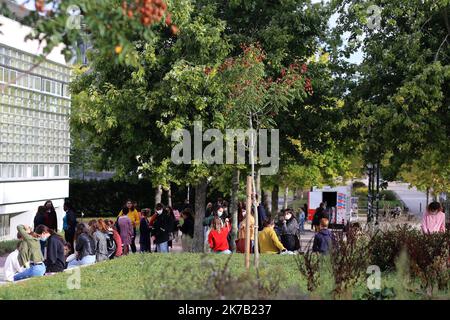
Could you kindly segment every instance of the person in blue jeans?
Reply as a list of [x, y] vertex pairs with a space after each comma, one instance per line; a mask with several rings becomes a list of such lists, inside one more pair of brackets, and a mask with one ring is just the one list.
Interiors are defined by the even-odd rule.
[[78, 223], [76, 227], [75, 238], [76, 245], [75, 249], [76, 253], [76, 258], [68, 263], [67, 270], [78, 266], [85, 265], [90, 265], [96, 263], [96, 246], [95, 241], [91, 235], [88, 226], [84, 223]]
[[152, 237], [152, 241], [156, 244], [156, 252], [161, 253], [169, 253], [169, 248], [168, 244], [169, 240], [169, 237], [173, 230], [174, 222], [170, 214], [169, 210], [162, 205], [159, 202], [156, 206], [156, 212], [157, 216], [153, 223], [153, 227], [151, 233]]
[[[44, 263], [44, 259], [41, 250], [41, 246], [40, 242], [46, 240], [51, 235], [47, 232], [42, 230], [41, 233], [33, 232], [29, 226], [19, 225], [17, 229], [20, 235], [27, 244], [28, 245], [23, 247], [22, 252], [19, 249], [19, 254], [26, 268], [25, 270], [21, 272], [14, 275], [14, 281], [17, 281], [33, 277], [42, 276], [46, 273], [46, 268]], [[27, 252], [23, 252], [24, 249]]]

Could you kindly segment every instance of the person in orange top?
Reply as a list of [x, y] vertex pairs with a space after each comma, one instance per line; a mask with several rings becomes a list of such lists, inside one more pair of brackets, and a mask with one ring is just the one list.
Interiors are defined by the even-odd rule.
[[227, 218], [225, 221], [225, 226], [221, 218], [216, 216], [213, 221], [211, 230], [208, 236], [208, 240], [210, 248], [216, 253], [220, 253], [231, 254], [229, 248], [227, 236], [231, 229], [231, 226]]
[[140, 215], [138, 211], [136, 209], [132, 201], [128, 199], [124, 207], [119, 213], [118, 217], [119, 217], [125, 214], [129, 217], [132, 223], [133, 229], [133, 236], [131, 240], [131, 244], [130, 246], [133, 253], [137, 251], [135, 243], [136, 234], [136, 230], [140, 223]]

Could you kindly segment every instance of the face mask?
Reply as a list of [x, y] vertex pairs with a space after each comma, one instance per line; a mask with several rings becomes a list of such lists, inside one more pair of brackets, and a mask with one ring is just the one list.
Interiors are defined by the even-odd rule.
[[290, 220], [292, 216], [293, 215], [286, 215], [285, 218], [285, 220]]
[[246, 210], [242, 211], [242, 215], [245, 216], [246, 215], [246, 211], [244, 211]]
[[221, 217], [223, 213], [223, 211], [219, 211], [217, 212], [219, 217]]
[[42, 237], [41, 236], [40, 241], [45, 242], [47, 241], [48, 237], [47, 235], [46, 237]]
[[156, 211], [158, 215], [162, 214], [163, 211], [162, 210], [158, 210]]

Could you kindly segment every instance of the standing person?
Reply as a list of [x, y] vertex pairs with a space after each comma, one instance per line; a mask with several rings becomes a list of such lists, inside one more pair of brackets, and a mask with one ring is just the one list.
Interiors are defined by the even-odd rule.
[[91, 236], [94, 240], [95, 244], [95, 248], [96, 262], [104, 261], [108, 259], [108, 252], [107, 243], [108, 239], [106, 227], [103, 222], [100, 226], [100, 224], [96, 219], [89, 221], [90, 232]]
[[150, 234], [151, 230], [149, 219], [150, 213], [150, 209], [143, 209], [141, 212], [143, 217], [141, 218], [140, 223], [140, 237], [139, 241], [140, 245], [140, 252], [151, 252]]
[[[129, 252], [129, 248], [132, 242], [133, 237], [134, 233], [132, 222], [128, 215], [119, 215], [117, 222], [117, 224], [119, 231], [123, 247], [123, 255], [127, 255]], [[126, 212], [127, 208], [126, 206], [121, 212]]]
[[46, 209], [45, 206], [39, 206], [36, 214], [34, 218], [34, 230], [36, 230], [37, 226], [41, 225], [45, 223], [45, 213]]
[[172, 232], [173, 222], [169, 214], [169, 211], [164, 209], [163, 205], [159, 202], [156, 206], [156, 217], [153, 223], [153, 228], [151, 233], [152, 237], [152, 241], [156, 244], [156, 249], [158, 253], [168, 253], [169, 251], [168, 245], [169, 239], [169, 234]]
[[326, 218], [322, 218], [320, 221], [320, 230], [319, 232], [315, 234], [313, 242], [313, 249], [312, 247], [313, 252], [315, 252], [320, 253], [325, 255], [328, 254], [330, 249], [331, 249], [332, 243], [332, 235], [329, 229], [328, 228], [329, 220]]
[[212, 223], [212, 228], [208, 236], [208, 242], [210, 247], [213, 252], [220, 253], [231, 254], [231, 251], [229, 249], [228, 239], [228, 235], [231, 229], [231, 225], [229, 223], [227, 218], [225, 224], [223, 222], [219, 217], [215, 217]]
[[183, 222], [181, 226], [179, 226], [182, 233], [182, 237], [181, 239], [183, 252], [192, 252], [193, 239], [194, 233], [194, 219], [191, 210], [187, 208], [182, 212]]
[[320, 221], [323, 217], [324, 207], [325, 204], [324, 203], [320, 203], [320, 205], [316, 210], [313, 216], [312, 223], [312, 228], [315, 232], [319, 232], [320, 228], [319, 229]]
[[88, 225], [84, 223], [78, 223], [76, 228], [75, 235], [75, 241], [76, 245], [75, 249], [76, 253], [76, 258], [69, 262], [67, 267], [68, 269], [76, 267], [82, 265], [90, 265], [95, 263], [96, 261], [95, 240], [91, 236]]
[[130, 244], [131, 250], [134, 254], [137, 251], [135, 243], [136, 233], [137, 228], [139, 227], [140, 219], [140, 215], [138, 211], [136, 209], [132, 201], [128, 199], [124, 207], [120, 212], [118, 216], [119, 217], [123, 215], [127, 215], [132, 223], [132, 227], [133, 233]]
[[307, 203], [305, 203], [302, 209], [303, 209], [303, 210], [305, 214], [305, 222], [308, 218], [308, 207]]
[[46, 267], [46, 272], [53, 273], [62, 272], [66, 267], [65, 258], [65, 242], [62, 237], [53, 230], [44, 225], [39, 225], [36, 229], [36, 233], [41, 234], [49, 234], [48, 238], [46, 239], [47, 247], [46, 257], [44, 262]]
[[65, 235], [65, 241], [71, 245], [71, 250], [70, 254], [74, 253], [74, 241], [75, 231], [77, 223], [77, 220], [75, 211], [73, 208], [71, 203], [67, 200], [66, 200], [64, 204], [63, 208], [66, 213], [63, 220], [63, 227]]
[[264, 221], [263, 226], [263, 231], [259, 232], [258, 238], [260, 253], [263, 254], [267, 253], [272, 254], [278, 253], [287, 251], [286, 249], [280, 241], [274, 229], [275, 224], [273, 219], [269, 217]]
[[298, 223], [296, 219], [293, 215], [291, 210], [287, 209], [289, 210], [285, 210], [284, 218], [281, 231], [281, 241], [286, 249], [289, 251], [295, 251], [300, 249], [300, 242], [298, 233], [299, 227]]
[[[258, 231], [262, 231], [264, 227], [263, 226], [264, 222], [267, 218], [266, 210], [261, 202], [260, 201], [257, 208], [258, 212]], [[256, 201], [259, 201], [259, 196], [260, 195], [256, 194]]]
[[[37, 226], [42, 225], [46, 224], [45, 223], [46, 207], [44, 206], [39, 206], [36, 214], [34, 220], [34, 233], [36, 230]], [[40, 243], [42, 255], [46, 254], [45, 253], [45, 243], [46, 242], [42, 241]]]
[[305, 231], [304, 229], [304, 225], [306, 217], [306, 214], [302, 208], [300, 208], [299, 219], [299, 230], [300, 232], [304, 232]]
[[121, 238], [115, 226], [115, 224], [113, 220], [108, 220], [107, 223], [107, 227], [111, 238], [111, 233], [115, 244], [116, 249], [113, 255], [109, 255], [110, 259], [121, 256], [123, 252], [123, 246]]
[[54, 230], [54, 231], [58, 232], [57, 223], [57, 215], [54, 207], [52, 201], [48, 200], [49, 201], [46, 201], [44, 205], [45, 209], [44, 220], [44, 225], [45, 225], [49, 228]]
[[209, 201], [206, 208], [205, 217], [208, 217], [212, 215], [213, 213], [213, 204], [210, 202]]
[[19, 256], [26, 256], [28, 261], [23, 261], [27, 268], [21, 272], [14, 275], [14, 281], [16, 281], [32, 277], [41, 276], [45, 274], [46, 270], [40, 244], [41, 238], [44, 242], [50, 235], [50, 234], [41, 230], [35, 230], [39, 232], [33, 232], [29, 226], [19, 225], [17, 229], [24, 242], [26, 243], [26, 246], [20, 247], [21, 250], [26, 250], [26, 252], [21, 252], [19, 249]]
[[175, 231], [173, 230], [178, 230], [177, 227], [177, 223], [175, 215], [171, 206], [166, 208], [166, 213], [167, 213], [170, 219], [169, 224], [171, 225], [169, 229], [172, 231], [169, 234], [168, 248], [172, 248], [173, 242], [172, 244], [174, 237], [175, 239]]
[[441, 204], [438, 202], [431, 202], [428, 206], [426, 211], [422, 219], [421, 229], [423, 233], [428, 234], [440, 232], [446, 232], [445, 223], [445, 214], [443, 213]]

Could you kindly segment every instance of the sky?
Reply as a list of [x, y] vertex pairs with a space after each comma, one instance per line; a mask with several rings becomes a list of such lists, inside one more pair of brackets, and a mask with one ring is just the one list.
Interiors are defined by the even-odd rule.
[[[358, 64], [362, 62], [363, 58], [363, 54], [362, 50], [360, 50], [353, 55], [352, 54], [348, 60], [349, 62]], [[334, 14], [330, 17], [329, 24], [330, 28], [331, 28], [335, 27], [337, 22], [338, 14]], [[34, 0], [30, 0], [25, 4], [26, 8], [31, 9], [29, 10], [34, 10]], [[327, 3], [331, 0], [312, 0], [312, 3], [319, 3], [323, 1], [323, 2]], [[343, 38], [344, 43], [346, 43], [349, 36], [349, 34], [345, 34], [344, 33]], [[28, 0], [15, 0], [20, 4], [25, 2]]]

